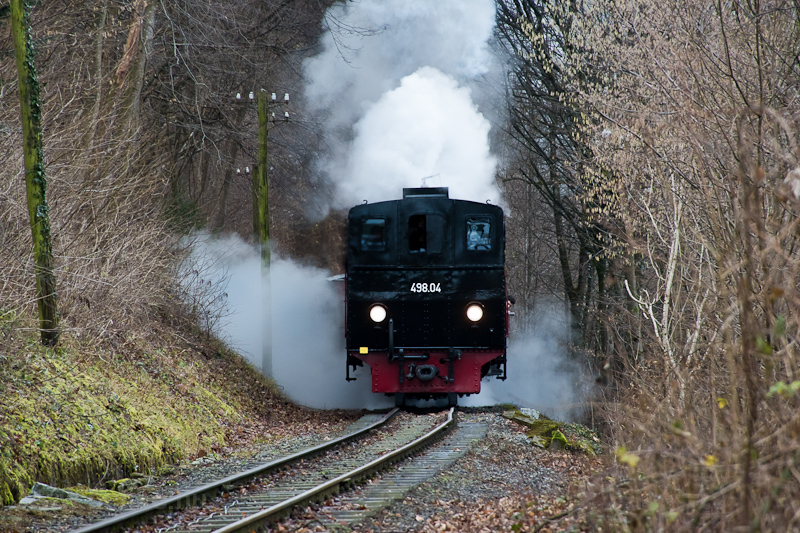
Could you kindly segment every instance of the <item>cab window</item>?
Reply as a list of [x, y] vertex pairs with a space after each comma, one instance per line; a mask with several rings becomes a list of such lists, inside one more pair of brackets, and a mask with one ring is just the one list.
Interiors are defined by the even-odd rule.
[[422, 214], [410, 216], [409, 219], [408, 227], [409, 243], [409, 251], [412, 253], [425, 253], [428, 247], [427, 240], [426, 215]]
[[408, 245], [410, 254], [441, 254], [444, 244], [445, 231], [446, 225], [445, 218], [442, 214], [436, 213], [428, 213], [426, 214], [416, 214], [409, 217], [408, 222]]
[[491, 250], [492, 246], [491, 235], [491, 229], [492, 221], [491, 217], [485, 216], [474, 216], [466, 218], [466, 249], [469, 251], [484, 251]]
[[361, 230], [361, 251], [373, 252], [386, 251], [386, 219], [371, 218], [373, 219], [363, 219]]

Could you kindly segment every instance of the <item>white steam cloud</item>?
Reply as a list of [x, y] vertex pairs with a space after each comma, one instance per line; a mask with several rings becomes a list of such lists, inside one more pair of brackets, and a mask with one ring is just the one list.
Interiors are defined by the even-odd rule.
[[355, 375], [359, 378], [353, 382], [345, 381], [344, 292], [343, 283], [328, 281], [328, 273], [317, 268], [298, 265], [290, 261], [283, 260], [273, 263], [270, 274], [273, 291], [272, 308], [272, 359], [273, 377], [289, 398], [303, 405], [322, 409], [339, 408], [379, 408], [393, 405], [391, 398], [371, 393], [371, 379], [369, 367], [362, 367]]
[[430, 185], [451, 187], [451, 197], [483, 202], [501, 203], [501, 195], [495, 183], [496, 161], [489, 149], [490, 124], [473, 101], [478, 79], [498, 69], [488, 45], [495, 23], [494, 0], [362, 0], [333, 6], [325, 17], [330, 29], [323, 35], [323, 52], [304, 65], [309, 82], [305, 94], [309, 106], [325, 116], [326, 139], [342, 143], [319, 164], [320, 171], [334, 183], [336, 197], [326, 203], [344, 209], [365, 200], [372, 202], [399, 198], [403, 187]]
[[454, 78], [460, 83], [467, 83], [496, 69], [495, 60], [488, 46], [495, 24], [495, 0], [359, 0], [335, 5], [327, 11], [326, 20], [329, 29], [322, 37], [322, 52], [304, 64], [308, 82], [305, 92], [309, 105], [329, 111], [329, 127], [350, 126], [360, 119], [368, 107], [387, 92], [397, 87], [402, 79], [427, 65]]
[[354, 205], [363, 201], [368, 193], [371, 202], [398, 198], [403, 187], [419, 187], [422, 177], [436, 175], [437, 182], [450, 186], [451, 197], [481, 201], [489, 199], [495, 203], [499, 202], [499, 193], [494, 183], [495, 159], [489, 152], [488, 138], [490, 124], [477, 110], [471, 99], [470, 89], [458, 86], [453, 79], [431, 67], [424, 67], [401, 80], [400, 86], [384, 94], [355, 126], [356, 137], [351, 147], [349, 165], [344, 174], [346, 178], [339, 182], [339, 200], [346, 205]]
[[588, 381], [582, 368], [567, 357], [568, 322], [563, 305], [554, 304], [538, 308], [536, 325], [527, 331], [518, 331], [515, 327], [515, 317], [511, 317], [511, 331], [507, 351], [507, 380], [485, 379], [482, 383], [481, 393], [459, 401], [462, 406], [483, 406], [507, 403], [523, 407], [532, 407], [552, 418], [560, 420], [568, 420], [580, 417], [589, 393]]
[[208, 328], [247, 359], [254, 367], [265, 371], [273, 377], [285, 396], [300, 404], [321, 409], [342, 408], [346, 409], [379, 408], [393, 405], [392, 399], [371, 393], [371, 377], [368, 367], [363, 367], [353, 374], [359, 378], [352, 383], [345, 380], [345, 349], [343, 307], [343, 284], [329, 281], [327, 272], [285, 260], [273, 261], [268, 276], [262, 277], [260, 252], [236, 236], [214, 237], [203, 234], [191, 237], [192, 251], [182, 270], [184, 298], [209, 311], [199, 318], [202, 326]]
[[216, 237], [201, 232], [184, 239], [183, 246], [190, 246], [190, 255], [182, 265], [179, 274], [184, 302], [192, 306], [199, 326], [216, 334], [257, 368], [262, 369], [262, 330], [270, 324], [265, 323], [261, 305], [268, 293], [267, 286], [261, 282], [260, 255], [236, 235]]

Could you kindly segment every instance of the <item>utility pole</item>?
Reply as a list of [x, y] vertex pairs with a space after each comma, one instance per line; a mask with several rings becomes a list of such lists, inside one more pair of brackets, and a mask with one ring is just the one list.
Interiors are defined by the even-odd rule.
[[[254, 224], [260, 248], [261, 264], [261, 282], [264, 289], [270, 289], [270, 271], [271, 253], [269, 219], [269, 171], [268, 144], [269, 120], [275, 120], [274, 113], [269, 113], [269, 105], [267, 93], [261, 89], [258, 93], [258, 162], [254, 169], [253, 176], [254, 201], [253, 206]], [[262, 306], [263, 327], [262, 332], [262, 372], [267, 375], [272, 376], [272, 357], [271, 342], [272, 338], [271, 323], [271, 317], [266, 315], [272, 311], [271, 300], [271, 290], [262, 290], [263, 295]], [[289, 94], [285, 93], [283, 103], [288, 106], [289, 100]], [[272, 93], [271, 97], [272, 103], [276, 103], [277, 99], [276, 93]], [[289, 112], [284, 111], [284, 120], [288, 122]]]
[[261, 252], [262, 269], [269, 269], [271, 255], [270, 251], [269, 214], [269, 188], [268, 178], [269, 174], [268, 159], [268, 133], [269, 111], [266, 91], [262, 90], [258, 94], [258, 162], [256, 176], [256, 190], [258, 213], [258, 234]]
[[[270, 113], [267, 93], [262, 89], [258, 95], [258, 121], [259, 125], [258, 142], [258, 163], [255, 167], [254, 184], [254, 192], [256, 196], [255, 206], [257, 206], [257, 232], [261, 249], [262, 267], [268, 268], [271, 260], [269, 220], [269, 175], [268, 144], [269, 120], [276, 121], [274, 112]], [[271, 104], [277, 103], [277, 93], [271, 93]], [[289, 94], [285, 93], [283, 102], [286, 107], [289, 103]], [[289, 121], [289, 112], [284, 110], [283, 121]]]
[[46, 200], [46, 179], [43, 154], [40, 89], [34, 62], [34, 53], [30, 34], [29, 5], [27, 0], [11, 0], [11, 22], [18, 73], [24, 148], [24, 160], [26, 192], [33, 243], [37, 298], [42, 344], [49, 346], [56, 346], [59, 335], [55, 277], [53, 269], [53, 258], [48, 206]]

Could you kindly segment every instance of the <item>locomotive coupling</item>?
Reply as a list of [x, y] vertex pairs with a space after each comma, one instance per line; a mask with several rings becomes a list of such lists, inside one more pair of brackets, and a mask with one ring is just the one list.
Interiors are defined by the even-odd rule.
[[421, 381], [432, 381], [439, 373], [439, 369], [433, 365], [416, 365], [412, 362], [408, 368], [408, 372], [405, 377], [410, 380], [416, 377]]
[[433, 379], [437, 376], [439, 371], [437, 367], [433, 365], [420, 365], [416, 367], [416, 374], [418, 378], [422, 381], [429, 381]]

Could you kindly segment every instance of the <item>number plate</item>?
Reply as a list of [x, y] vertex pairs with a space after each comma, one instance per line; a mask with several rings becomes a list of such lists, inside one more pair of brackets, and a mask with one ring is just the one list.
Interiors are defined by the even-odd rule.
[[412, 283], [410, 289], [411, 292], [420, 293], [441, 293], [441, 283], [433, 282], [428, 283], [422, 282], [418, 282], [416, 283]]

